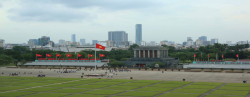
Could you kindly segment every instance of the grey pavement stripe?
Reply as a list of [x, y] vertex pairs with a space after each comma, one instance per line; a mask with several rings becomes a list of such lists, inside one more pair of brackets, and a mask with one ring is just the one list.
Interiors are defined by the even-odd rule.
[[209, 91], [199, 96], [200, 97], [204, 97], [214, 91], [227, 84], [228, 83], [225, 83], [221, 85], [213, 89], [212, 89]]

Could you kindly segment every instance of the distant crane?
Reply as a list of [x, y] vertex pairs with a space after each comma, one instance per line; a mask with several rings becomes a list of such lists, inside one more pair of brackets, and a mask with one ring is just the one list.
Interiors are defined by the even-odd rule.
[[44, 36], [43, 35], [44, 40], [43, 45], [44, 47], [46, 43], [44, 42], [47, 40], [46, 36], [48, 35], [50, 31]]

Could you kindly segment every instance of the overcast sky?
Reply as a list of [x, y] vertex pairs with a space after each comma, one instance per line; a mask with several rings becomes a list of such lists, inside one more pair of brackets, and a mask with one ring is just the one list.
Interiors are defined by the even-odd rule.
[[234, 43], [238, 41], [245, 41], [249, 39], [250, 33], [250, 0], [0, 0], [0, 39], [4, 39], [6, 43], [26, 43], [30, 39], [37, 39], [45, 35], [50, 36], [51, 40], [58, 44], [58, 39], [63, 39], [67, 41], [71, 41], [71, 34], [76, 34], [77, 42], [81, 39], [86, 39], [86, 42], [91, 43], [92, 40], [96, 40], [103, 41], [108, 39], [108, 31], [122, 30], [127, 32], [129, 41], [135, 42], [135, 24], [142, 24], [142, 40], [147, 42], [152, 41], [160, 42], [161, 40], [175, 41], [175, 43], [181, 43], [187, 40], [187, 37], [192, 37], [194, 41], [200, 36], [207, 36], [209, 40], [213, 38], [218, 38], [220, 43], [224, 43], [227, 41], [231, 41]]

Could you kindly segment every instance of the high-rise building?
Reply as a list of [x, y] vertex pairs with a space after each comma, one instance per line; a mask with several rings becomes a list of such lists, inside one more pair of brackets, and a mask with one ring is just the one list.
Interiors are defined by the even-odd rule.
[[232, 43], [232, 41], [226, 41], [226, 45], [227, 44], [230, 46]]
[[28, 46], [32, 47], [35, 46], [34, 43], [34, 41], [28, 41]]
[[207, 37], [206, 36], [202, 36], [198, 38], [201, 39], [204, 41], [207, 41]]
[[247, 44], [247, 41], [238, 41], [240, 42], [236, 42], [236, 44]]
[[49, 45], [52, 47], [56, 46], [55, 45], [53, 41], [49, 41]]
[[0, 47], [5, 47], [5, 40], [1, 39], [0, 40]]
[[76, 38], [75, 34], [72, 34], [71, 39], [72, 44], [74, 42], [76, 42]]
[[94, 44], [99, 43], [99, 41], [97, 40], [92, 40], [92, 45], [96, 45]]
[[128, 41], [128, 34], [124, 31], [109, 31], [108, 34], [108, 40], [109, 40], [113, 41], [115, 46], [121, 46], [123, 42], [124, 43], [126, 41]]
[[142, 40], [142, 24], [136, 24], [136, 33], [135, 42], [137, 45], [141, 45], [140, 44]]
[[38, 39], [29, 39], [29, 41], [34, 41], [34, 45], [38, 45]]
[[203, 40], [202, 39], [198, 39], [195, 41], [195, 45], [198, 46], [202, 46], [203, 44]]
[[187, 42], [183, 42], [183, 46], [186, 46]]
[[65, 42], [65, 40], [61, 39], [60, 38], [58, 45], [63, 45], [61, 46], [66, 45]]
[[188, 39], [187, 42], [186, 46], [192, 46], [193, 44], [193, 40], [192, 39]]
[[38, 45], [44, 46], [48, 44], [49, 44], [50, 38], [51, 37], [43, 36], [42, 37], [38, 39]]
[[85, 44], [85, 39], [80, 39], [80, 41], [81, 45], [85, 45], [86, 43]]
[[187, 40], [192, 39], [192, 37], [187, 37]]
[[160, 42], [160, 45], [168, 45], [168, 41], [166, 40], [164, 40]]
[[156, 46], [156, 42], [154, 41], [150, 41], [150, 46]]
[[212, 39], [211, 40], [212, 45], [215, 45], [213, 44], [218, 43], [218, 39], [216, 38]]
[[210, 45], [212, 45], [212, 42], [210, 41], [203, 41], [203, 46]]

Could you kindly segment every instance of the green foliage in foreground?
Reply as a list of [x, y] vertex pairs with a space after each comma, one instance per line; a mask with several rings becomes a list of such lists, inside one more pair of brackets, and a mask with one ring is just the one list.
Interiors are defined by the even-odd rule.
[[210, 94], [218, 94], [231, 95], [246, 95], [250, 92], [248, 91], [235, 91], [221, 90], [216, 90]]
[[202, 94], [189, 94], [175, 93], [168, 93], [164, 94], [160, 96], [157, 97], [200, 97], [198, 96]]

